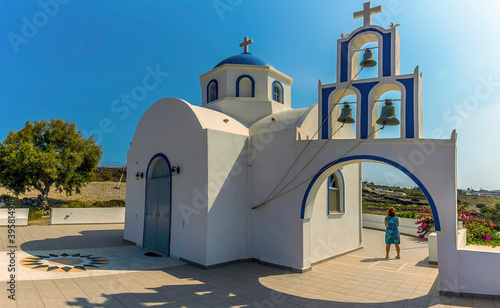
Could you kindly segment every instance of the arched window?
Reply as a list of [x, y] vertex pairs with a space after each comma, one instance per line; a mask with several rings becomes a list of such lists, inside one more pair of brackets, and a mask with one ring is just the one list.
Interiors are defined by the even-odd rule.
[[343, 203], [341, 185], [343, 185], [341, 176], [338, 171], [329, 176], [328, 181], [328, 214], [343, 213], [344, 209]]
[[239, 87], [240, 87], [239, 96], [242, 97], [252, 97], [252, 85], [251, 80], [247, 78], [243, 78], [240, 82]]
[[279, 103], [283, 103], [284, 102], [283, 97], [283, 88], [282, 84], [278, 81], [277, 80], [273, 82], [273, 100]]
[[236, 97], [255, 97], [255, 83], [253, 78], [249, 75], [242, 75], [237, 78], [236, 85]]
[[213, 79], [215, 80], [210, 81], [207, 88], [207, 97], [209, 103], [218, 99], [218, 85], [217, 80]]

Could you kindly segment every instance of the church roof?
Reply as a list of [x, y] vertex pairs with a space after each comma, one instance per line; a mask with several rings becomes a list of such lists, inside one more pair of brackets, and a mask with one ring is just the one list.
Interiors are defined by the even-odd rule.
[[267, 61], [261, 58], [250, 53], [243, 53], [235, 55], [234, 55], [223, 60], [217, 64], [214, 68], [214, 69], [225, 64], [241, 64], [248, 65], [267, 66], [271, 66]]

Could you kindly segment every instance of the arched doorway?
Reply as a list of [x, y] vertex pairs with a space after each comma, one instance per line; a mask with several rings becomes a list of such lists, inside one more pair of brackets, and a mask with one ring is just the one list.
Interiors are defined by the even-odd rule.
[[435, 231], [441, 231], [440, 221], [437, 209], [434, 201], [431, 195], [421, 181], [407, 169], [400, 164], [389, 159], [372, 155], [358, 155], [354, 156], [344, 157], [326, 165], [317, 172], [310, 182], [303, 198], [301, 210], [301, 220], [310, 217], [311, 210], [313, 201], [322, 182], [326, 180], [331, 173], [326, 171], [331, 170], [335, 170], [339, 167], [355, 162], [377, 162], [386, 164], [394, 167], [398, 169], [408, 176], [420, 188], [427, 199], [431, 208], [433, 214], [435, 225]]
[[163, 253], [169, 254], [170, 246], [171, 202], [171, 173], [170, 165], [167, 158], [162, 154], [157, 154], [151, 160], [147, 169], [146, 190], [145, 217], [143, 247], [148, 248]]

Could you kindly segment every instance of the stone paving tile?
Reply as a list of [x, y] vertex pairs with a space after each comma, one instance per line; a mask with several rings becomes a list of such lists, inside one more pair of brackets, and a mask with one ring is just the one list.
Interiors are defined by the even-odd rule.
[[[438, 290], [437, 267], [426, 263], [427, 243], [410, 237], [402, 237], [402, 260], [384, 259], [383, 231], [364, 230], [364, 249], [317, 265], [310, 271], [303, 274], [293, 273], [255, 263], [241, 263], [208, 270], [204, 270], [188, 265], [183, 265], [161, 269], [111, 273], [101, 276], [77, 277], [66, 279], [27, 280], [17, 282], [17, 307], [35, 308], [40, 307], [129, 307], [150, 306], [173, 307], [387, 307], [500, 307], [500, 301], [480, 298], [441, 297]], [[47, 226], [26, 227], [20, 234], [21, 247], [41, 249], [99, 248], [103, 245], [126, 246], [121, 240], [123, 226], [109, 225], [105, 226]], [[5, 287], [0, 293], [0, 307], [16, 307], [7, 301]]]

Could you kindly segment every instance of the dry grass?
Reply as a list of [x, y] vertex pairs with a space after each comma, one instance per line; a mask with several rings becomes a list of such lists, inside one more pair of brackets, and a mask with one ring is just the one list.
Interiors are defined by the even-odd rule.
[[[49, 199], [54, 199], [63, 201], [76, 200], [95, 202], [95, 201], [114, 200], [126, 200], [126, 183], [120, 183], [120, 189], [116, 189], [118, 182], [107, 182], [92, 182], [83, 187], [80, 194], [73, 193], [71, 196], [67, 196], [65, 192], [59, 193], [53, 187], [48, 195]], [[27, 197], [28, 198], [37, 197], [40, 193], [34, 189], [33, 191], [20, 195], [19, 198]], [[11, 194], [11, 192], [0, 186], [0, 194]]]

